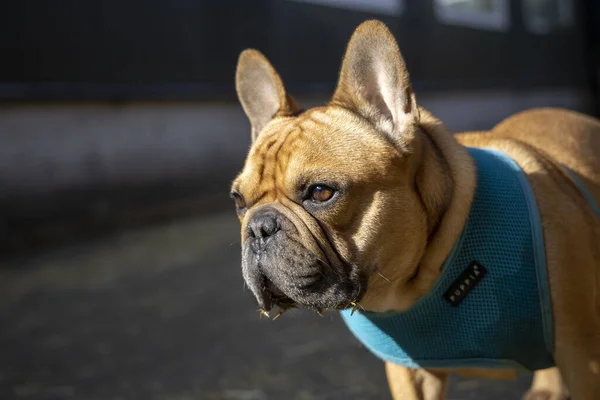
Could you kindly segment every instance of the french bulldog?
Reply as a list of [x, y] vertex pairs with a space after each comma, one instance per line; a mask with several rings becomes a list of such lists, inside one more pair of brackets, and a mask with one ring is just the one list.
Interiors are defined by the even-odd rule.
[[[231, 192], [241, 224], [242, 264], [243, 277], [264, 313], [277, 306], [280, 312], [298, 306], [318, 311], [354, 309], [358, 313], [407, 313], [433, 289], [467, 221], [477, 188], [477, 167], [468, 148], [491, 149], [512, 159], [524, 174], [535, 198], [542, 228], [554, 334], [552, 358], [555, 366], [537, 370], [530, 390], [524, 396], [528, 399], [600, 399], [600, 223], [592, 207], [600, 202], [600, 121], [576, 112], [549, 108], [528, 110], [507, 118], [489, 131], [453, 134], [434, 116], [417, 104], [406, 66], [393, 35], [381, 21], [365, 21], [355, 31], [348, 44], [335, 93], [327, 106], [301, 110], [285, 90], [281, 79], [267, 59], [257, 50], [249, 49], [240, 54], [236, 75], [237, 94], [251, 125], [252, 144], [242, 171], [233, 182]], [[513, 369], [455, 366], [440, 368], [409, 367], [387, 361], [386, 372], [394, 399], [444, 399], [449, 373], [496, 379], [511, 379], [516, 373]]]

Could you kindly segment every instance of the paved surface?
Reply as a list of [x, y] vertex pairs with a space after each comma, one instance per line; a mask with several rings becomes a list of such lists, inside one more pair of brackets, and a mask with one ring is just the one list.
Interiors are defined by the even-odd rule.
[[[4, 262], [0, 267], [0, 399], [86, 399], [258, 400], [273, 399], [389, 399], [383, 365], [357, 343], [334, 312], [321, 317], [309, 312], [291, 312], [276, 321], [260, 319], [249, 291], [244, 289], [239, 264], [238, 224], [232, 212], [165, 224], [118, 234], [95, 242], [66, 247], [30, 259]], [[489, 382], [461, 379], [453, 379], [449, 399], [518, 400], [531, 379], [525, 375], [516, 382]]]

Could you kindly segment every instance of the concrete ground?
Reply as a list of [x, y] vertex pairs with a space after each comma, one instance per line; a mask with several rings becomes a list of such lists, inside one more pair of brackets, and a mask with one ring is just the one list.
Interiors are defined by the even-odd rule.
[[[71, 245], [26, 258], [2, 262], [0, 269], [0, 399], [74, 399], [97, 400], [138, 399], [275, 400], [342, 399], [390, 399], [382, 363], [364, 349], [345, 328], [337, 314], [329, 313], [322, 318], [313, 313], [294, 311], [275, 321], [259, 318], [252, 295], [243, 287], [239, 255], [238, 224], [232, 211], [225, 214], [214, 214], [117, 233], [105, 238]], [[516, 382], [490, 382], [453, 378], [449, 399], [518, 400], [529, 384], [530, 376], [524, 375]]]

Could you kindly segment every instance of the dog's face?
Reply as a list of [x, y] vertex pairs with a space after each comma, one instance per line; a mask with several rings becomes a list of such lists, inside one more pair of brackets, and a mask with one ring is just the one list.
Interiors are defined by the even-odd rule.
[[375, 298], [378, 288], [398, 281], [409, 282], [416, 272], [414, 268], [423, 252], [427, 238], [427, 216], [414, 183], [419, 149], [417, 141], [419, 112], [408, 79], [408, 75], [394, 38], [382, 23], [371, 21], [360, 26], [351, 38], [343, 63], [339, 83], [332, 101], [327, 107], [301, 111], [286, 93], [280, 78], [264, 56], [254, 50], [247, 50], [240, 56], [236, 79], [238, 95], [252, 126], [253, 143], [242, 171], [231, 187], [241, 225], [243, 277], [263, 310], [269, 310], [275, 305], [285, 308], [300, 306], [318, 310], [347, 308], [359, 301], [368, 308], [369, 297]]

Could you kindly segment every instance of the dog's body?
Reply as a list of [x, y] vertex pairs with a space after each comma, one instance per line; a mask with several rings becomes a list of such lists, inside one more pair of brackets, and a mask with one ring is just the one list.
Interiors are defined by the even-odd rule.
[[[600, 225], [590, 206], [568, 177], [561, 164], [575, 171], [582, 179], [597, 203], [600, 201], [600, 123], [594, 119], [568, 111], [552, 109], [541, 109], [523, 112], [507, 119], [488, 132], [475, 132], [455, 135], [458, 142], [466, 146], [501, 150], [515, 159], [526, 174], [535, 194], [543, 223], [546, 248], [548, 274], [554, 312], [556, 359], [574, 399], [591, 399], [600, 397], [600, 333], [599, 329], [600, 307]], [[491, 378], [511, 378], [513, 372], [496, 370], [418, 371], [387, 364], [386, 369], [395, 398], [439, 398], [445, 389], [445, 383], [449, 372], [458, 372], [468, 376]], [[530, 394], [531, 398], [568, 399], [568, 393], [558, 370], [554, 369], [538, 371]], [[547, 393], [547, 397], [536, 397], [542, 393]]]
[[[467, 218], [476, 185], [474, 163], [463, 146], [489, 148], [502, 151], [516, 161], [525, 174], [534, 193], [542, 222], [554, 322], [556, 368], [538, 371], [529, 397], [567, 399], [567, 386], [574, 400], [599, 398], [600, 394], [600, 223], [591, 206], [564, 167], [576, 173], [596, 202], [600, 204], [600, 121], [570, 111], [546, 109], [523, 112], [500, 123], [491, 132], [474, 132], [452, 136], [434, 116], [417, 106], [405, 66], [391, 33], [380, 23], [372, 21], [362, 24], [352, 37], [344, 60], [338, 87], [330, 105], [301, 112], [285, 92], [281, 80], [266, 59], [254, 50], [241, 54], [237, 77], [238, 95], [251, 122], [254, 142], [243, 170], [232, 186], [242, 227], [244, 277], [262, 308], [302, 306], [317, 309], [360, 307], [375, 312], [407, 310], [432, 287]], [[390, 386], [395, 399], [443, 399], [449, 371], [491, 378], [505, 378], [515, 374], [511, 371], [474, 369], [466, 370], [419, 370], [386, 364]]]

